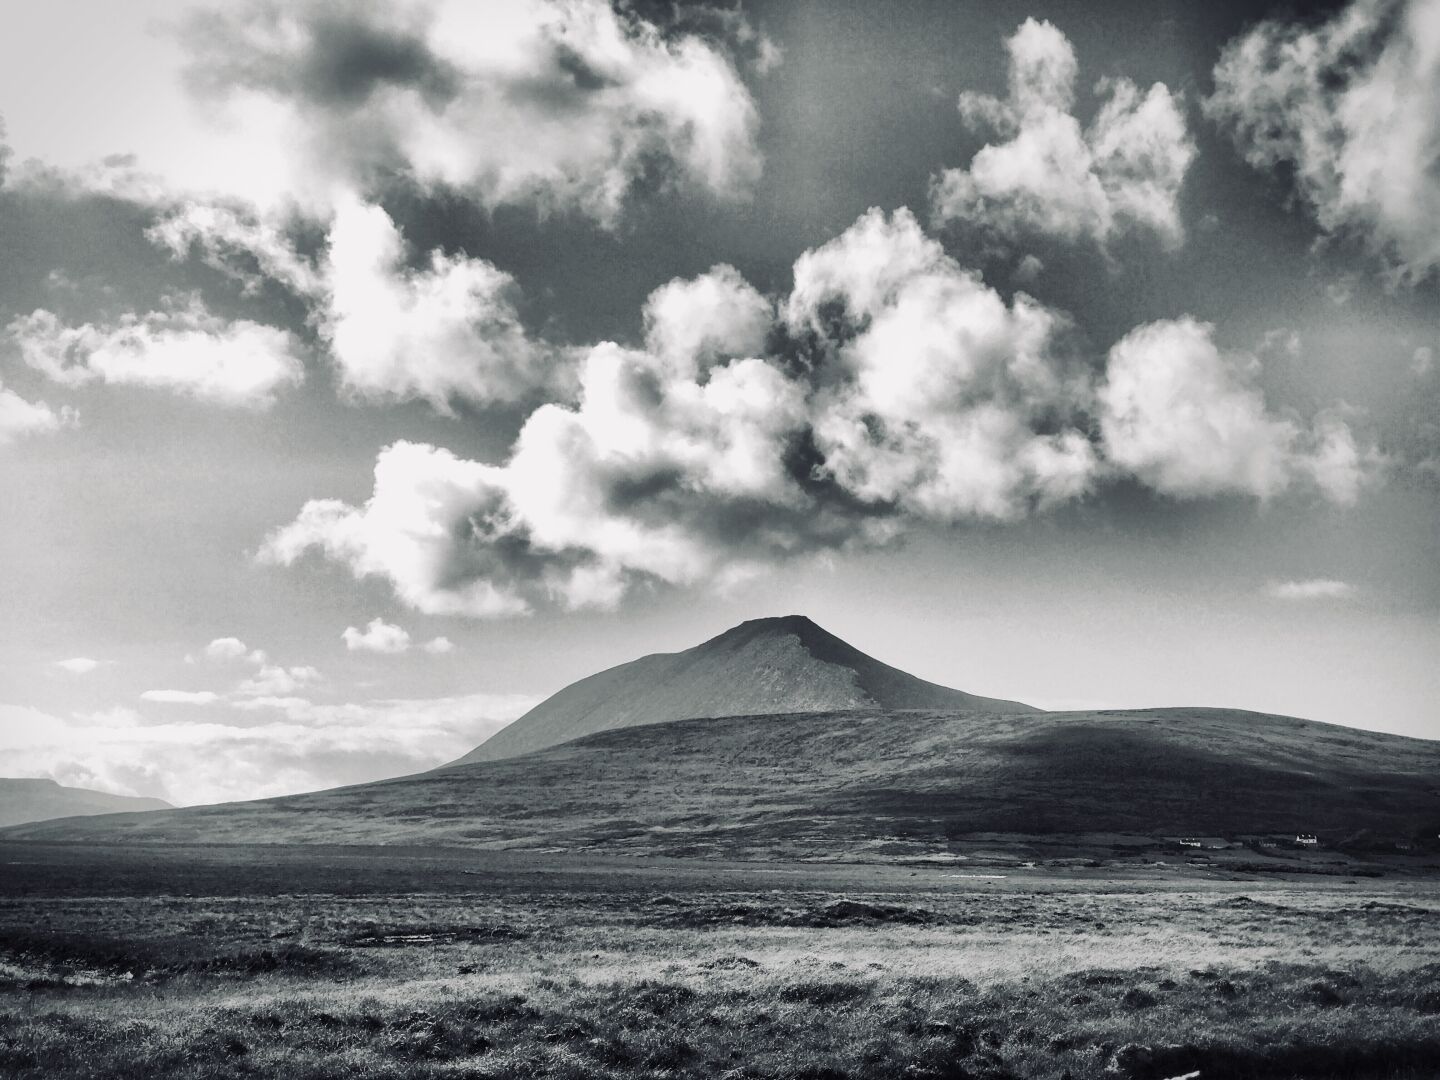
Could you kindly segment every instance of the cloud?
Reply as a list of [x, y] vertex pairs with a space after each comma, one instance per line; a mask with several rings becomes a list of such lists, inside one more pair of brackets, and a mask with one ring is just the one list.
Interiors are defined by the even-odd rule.
[[198, 190], [214, 189], [265, 205], [283, 191], [312, 206], [328, 206], [337, 191], [370, 191], [401, 174], [428, 188], [460, 189], [488, 206], [520, 202], [581, 212], [607, 224], [614, 222], [636, 182], [681, 184], [729, 198], [743, 195], [761, 172], [756, 110], [731, 56], [764, 49], [764, 42], [741, 17], [698, 34], [666, 31], [631, 11], [620, 12], [603, 0], [574, 0], [478, 7], [462, 0], [384, 5], [310, 1], [293, 4], [245, 3], [198, 13], [185, 37], [192, 55], [188, 82], [217, 125], [228, 125], [231, 143], [252, 149], [249, 161], [231, 153], [228, 172], [176, 161], [174, 171]]
[[351, 625], [341, 634], [347, 649], [353, 651], [365, 651], [394, 654], [408, 651], [412, 645], [409, 633], [398, 625], [386, 623], [378, 617], [370, 621], [364, 633]]
[[55, 411], [43, 401], [31, 402], [0, 384], [0, 447], [25, 436], [50, 433], [76, 421], [79, 415], [68, 406]]
[[1287, 601], [1302, 601], [1336, 599], [1347, 599], [1353, 597], [1358, 591], [1355, 586], [1342, 581], [1327, 579], [1310, 579], [1295, 581], [1271, 582], [1265, 589], [1266, 594], [1272, 598]]
[[203, 651], [205, 658], [213, 661], [228, 662], [243, 659], [254, 664], [264, 664], [267, 658], [263, 650], [252, 650], [241, 640], [235, 637], [223, 637], [212, 640]]
[[1079, 496], [1088, 490], [1098, 462], [1086, 435], [1076, 425], [1089, 399], [1089, 371], [1066, 356], [1062, 341], [1069, 321], [1020, 292], [1011, 304], [944, 253], [905, 209], [887, 217], [873, 209], [837, 239], [801, 256], [784, 314], [790, 332], [828, 338], [811, 401], [814, 444], [824, 459], [818, 470], [864, 502], [895, 507], [929, 520], [1018, 519], [1033, 509]]
[[370, 497], [360, 504], [316, 498], [264, 539], [258, 560], [287, 567], [316, 552], [356, 576], [387, 581], [402, 602], [425, 614], [493, 617], [525, 614], [541, 606], [614, 608], [631, 589], [646, 584], [728, 586], [791, 559], [887, 542], [930, 524], [1014, 520], [1084, 496], [1109, 479], [1131, 475], [1165, 495], [1187, 498], [1242, 492], [1267, 499], [1302, 483], [1338, 503], [1351, 503], [1375, 473], [1379, 457], [1358, 443], [1340, 409], [1320, 414], [1309, 426], [1267, 411], [1244, 358], [1219, 353], [1208, 327], [1186, 318], [1140, 328], [1112, 349], [1103, 379], [1074, 347], [1069, 319], [1021, 292], [1006, 300], [953, 260], [903, 208], [889, 215], [871, 209], [841, 235], [796, 260], [792, 292], [774, 306], [727, 266], [659, 287], [645, 304], [642, 347], [601, 343], [582, 353], [573, 403], [549, 403], [532, 411], [502, 463], [473, 462], [435, 445], [399, 440], [379, 452]]
[[483, 260], [432, 252], [424, 270], [407, 269], [402, 235], [382, 208], [347, 199], [341, 202], [330, 229], [324, 268], [324, 298], [316, 316], [346, 389], [365, 399], [422, 398], [446, 413], [453, 397], [481, 403], [512, 401], [551, 382], [555, 352], [526, 334], [512, 301], [518, 292], [513, 278]]
[[1268, 500], [1300, 481], [1310, 481], [1335, 503], [1352, 504], [1379, 464], [1373, 451], [1359, 449], [1348, 424], [1335, 413], [1320, 414], [1308, 432], [1295, 419], [1270, 412], [1253, 380], [1258, 361], [1249, 356], [1222, 353], [1213, 341], [1213, 326], [1187, 318], [1154, 322], [1133, 330], [1110, 350], [1106, 378], [1099, 390], [1099, 422], [1104, 453], [1109, 462], [1163, 494], [1185, 499], [1235, 493]]
[[721, 264], [692, 280], [676, 279], [655, 290], [646, 301], [643, 314], [646, 343], [652, 354], [669, 364], [672, 374], [694, 378], [722, 359], [761, 355], [775, 318], [773, 306], [730, 265]]
[[481, 530], [495, 520], [494, 529], [504, 522], [486, 517], [488, 511], [500, 511], [500, 498], [492, 496], [492, 467], [459, 459], [444, 449], [399, 441], [383, 450], [376, 461], [373, 495], [362, 508], [331, 499], [309, 500], [293, 522], [269, 534], [257, 555], [261, 561], [289, 566], [312, 548], [349, 567], [356, 577], [384, 577], [406, 604], [424, 613], [486, 616], [519, 613], [527, 609], [526, 603], [496, 587], [484, 572], [485, 547]]
[[515, 306], [521, 293], [513, 277], [484, 259], [432, 250], [419, 267], [412, 267], [403, 234], [383, 208], [348, 195], [337, 197], [320, 259], [301, 256], [291, 236], [273, 221], [228, 208], [186, 203], [170, 211], [147, 235], [181, 260], [197, 252], [202, 261], [257, 290], [266, 279], [281, 283], [309, 306], [309, 320], [328, 349], [343, 390], [364, 403], [422, 399], [446, 415], [457, 400], [483, 405], [513, 402], [564, 385], [566, 352], [526, 332]]
[[53, 666], [73, 675], [84, 675], [92, 672], [102, 665], [102, 661], [84, 657], [77, 657], [53, 662]]
[[98, 380], [108, 383], [164, 389], [223, 406], [261, 408], [271, 405], [279, 390], [303, 381], [299, 344], [290, 333], [245, 320], [228, 321], [210, 313], [196, 295], [165, 310], [141, 315], [127, 314], [111, 324], [66, 326], [51, 312], [41, 309], [12, 321], [6, 329], [25, 363], [62, 385], [77, 386]]
[[[159, 168], [159, 179], [123, 181], [161, 211], [148, 237], [179, 260], [195, 256], [256, 292], [268, 279], [283, 285], [310, 306], [310, 321], [332, 356], [342, 389], [365, 403], [422, 398], [447, 415], [456, 402], [503, 404], [573, 391], [574, 355], [527, 333], [517, 311], [519, 290], [513, 278], [483, 258], [435, 250], [413, 265], [400, 230], [379, 203], [392, 188], [461, 195], [488, 207], [518, 203], [585, 215], [613, 227], [633, 186], [694, 186], [724, 198], [744, 197], [760, 172], [756, 112], [734, 62], [745, 56], [759, 69], [773, 66], [779, 55], [737, 10], [676, 11], [668, 29], [600, 0], [562, 0], [481, 10], [460, 1], [389, 5], [308, 2], [291, 5], [243, 3], [197, 16], [184, 36], [193, 56], [189, 85], [231, 147], [251, 146], [251, 159], [198, 186], [186, 169]], [[326, 245], [318, 261], [300, 253], [295, 242], [306, 221], [327, 227]]]
[[220, 700], [219, 695], [210, 691], [202, 691], [194, 692], [171, 689], [159, 689], [143, 691], [139, 697], [145, 701], [159, 703], [193, 705], [208, 705]]
[[30, 708], [0, 704], [0, 755], [16, 775], [48, 776], [62, 783], [125, 794], [159, 797], [181, 805], [274, 796], [374, 780], [428, 769], [460, 755], [537, 703], [528, 695], [474, 694], [430, 699], [383, 699], [321, 704], [301, 698], [250, 699], [248, 708], [217, 702], [184, 719], [155, 721], [131, 709], [109, 709], [98, 713], [54, 715]]
[[413, 643], [409, 632], [397, 625], [385, 623], [382, 618], [377, 617], [369, 622], [363, 632], [351, 625], [341, 635], [349, 651], [366, 651], [387, 654], [401, 654], [409, 651], [413, 646], [425, 652], [438, 655], [453, 651], [455, 646], [449, 639], [441, 636], [422, 643]]
[[324, 289], [317, 266], [299, 254], [292, 238], [280, 224], [244, 205], [229, 205], [186, 199], [165, 207], [159, 220], [145, 232], [148, 239], [180, 261], [196, 253], [203, 263], [241, 282], [249, 293], [258, 292], [266, 279], [279, 282], [301, 297], [318, 296]]
[[234, 693], [245, 696], [270, 696], [291, 694], [307, 686], [317, 683], [321, 680], [320, 672], [312, 666], [298, 666], [286, 667], [279, 665], [262, 664], [257, 673], [237, 685]]
[[1281, 172], [1327, 234], [1356, 237], [1383, 260], [1397, 280], [1419, 282], [1440, 267], [1440, 176], [1435, 167], [1435, 150], [1440, 134], [1440, 5], [1436, 0], [1357, 0], [1322, 23], [1264, 20], [1227, 44], [1214, 70], [1215, 92], [1205, 103], [1206, 113], [1228, 131], [1245, 160], [1256, 169]]
[[1009, 141], [987, 145], [975, 154], [968, 168], [947, 169], [933, 180], [931, 198], [937, 220], [965, 220], [1008, 240], [1034, 232], [1070, 241], [1089, 239], [1103, 247], [1113, 235], [1128, 229], [1153, 231], [1166, 246], [1178, 246], [1185, 236], [1177, 202], [1185, 175], [1195, 153], [1178, 97], [1160, 82], [1143, 92], [1128, 78], [1102, 79], [1095, 90], [1105, 100], [1091, 125], [1083, 131], [1072, 110], [1078, 66], [1070, 41], [1053, 24], [1027, 19], [1005, 43], [1009, 56], [1009, 91], [1005, 100], [969, 92], [960, 95], [960, 110], [969, 126], [992, 128]]
[[[634, 583], [649, 579], [677, 585], [739, 581], [782, 559], [891, 537], [897, 515], [937, 520], [1014, 517], [1084, 491], [1097, 462], [1082, 431], [1064, 425], [1086, 378], [1051, 347], [1066, 321], [1025, 296], [1009, 305], [924, 236], [911, 214], [870, 212], [835, 242], [801, 257], [782, 317], [729, 266], [660, 287], [646, 304], [644, 348], [595, 345], [580, 362], [576, 405], [548, 404], [533, 411], [502, 466], [466, 460], [435, 446], [397, 441], [377, 458], [372, 496], [360, 507], [325, 498], [308, 502], [294, 521], [270, 533], [260, 559], [289, 566], [312, 549], [347, 567], [355, 576], [387, 579], [405, 604], [429, 614], [515, 615], [552, 601], [569, 608], [614, 606]], [[759, 356], [771, 334], [790, 338], [790, 356]]]

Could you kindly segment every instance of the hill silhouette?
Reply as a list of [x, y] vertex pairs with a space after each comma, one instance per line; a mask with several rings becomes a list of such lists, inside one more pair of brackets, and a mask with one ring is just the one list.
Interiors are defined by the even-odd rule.
[[169, 809], [170, 804], [158, 799], [117, 795], [88, 789], [63, 786], [48, 778], [0, 778], [0, 826], [10, 825], [78, 815], [104, 814], [132, 810]]
[[451, 765], [518, 756], [601, 731], [703, 717], [782, 714], [844, 710], [898, 710], [931, 709], [964, 712], [1032, 713], [1039, 710], [1018, 702], [978, 696], [922, 680], [868, 656], [805, 617], [799, 615], [750, 620], [683, 652], [650, 655], [579, 680], [556, 693]]
[[1049, 837], [1078, 844], [1085, 835], [1122, 833], [1149, 837], [1315, 833], [1327, 845], [1362, 835], [1386, 841], [1434, 836], [1440, 829], [1440, 744], [1285, 717], [1218, 709], [1159, 709], [1084, 713], [836, 712], [688, 720], [608, 730], [517, 758], [469, 764], [390, 781], [256, 802], [28, 825], [5, 831], [8, 839], [119, 842], [431, 844], [548, 851], [593, 850], [654, 855], [881, 860], [896, 852], [942, 852], [949, 843], [1001, 833]]

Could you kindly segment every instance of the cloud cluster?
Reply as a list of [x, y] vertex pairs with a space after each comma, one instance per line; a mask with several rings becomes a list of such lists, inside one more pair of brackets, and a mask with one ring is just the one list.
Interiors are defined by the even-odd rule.
[[1195, 153], [1178, 97], [1161, 82], [1143, 91], [1127, 78], [1103, 79], [1096, 88], [1104, 102], [1091, 124], [1084, 130], [1073, 112], [1078, 63], [1068, 38], [1051, 23], [1027, 19], [1005, 43], [1009, 56], [1009, 90], [1005, 100], [966, 91], [958, 103], [967, 125], [992, 129], [1008, 140], [979, 149], [968, 168], [946, 169], [932, 184], [932, 207], [938, 220], [964, 220], [1008, 239], [1037, 233], [1070, 241], [1088, 239], [1103, 247], [1110, 238], [1125, 229], [1150, 230], [1169, 246], [1179, 245], [1185, 235], [1177, 203], [1185, 175]]
[[65, 407], [57, 411], [42, 401], [30, 401], [0, 384], [0, 447], [23, 437], [54, 432], [66, 424], [75, 422], [77, 415], [73, 409]]
[[646, 304], [643, 347], [597, 344], [581, 360], [574, 404], [544, 404], [530, 415], [503, 464], [468, 461], [436, 446], [400, 441], [379, 453], [371, 497], [360, 505], [317, 498], [265, 539], [261, 561], [289, 566], [314, 550], [363, 577], [385, 579], [408, 606], [433, 615], [514, 616], [551, 601], [567, 608], [613, 607], [636, 582], [726, 585], [794, 556], [888, 541], [921, 523], [1012, 520], [1083, 495], [1105, 479], [1127, 474], [1174, 498], [1234, 493], [1268, 499], [1293, 486], [1311, 485], [1336, 502], [1352, 502], [1371, 464], [1339, 414], [1324, 415], [1308, 428], [1267, 410], [1244, 359], [1219, 352], [1207, 327], [1185, 319], [1143, 327], [1116, 345], [1102, 374], [1074, 354], [1065, 317], [1021, 293], [1009, 302], [952, 260], [903, 208], [890, 215], [872, 209], [839, 237], [797, 259], [792, 292], [775, 307], [728, 266], [659, 288]]
[[484, 259], [434, 250], [416, 267], [401, 230], [382, 207], [350, 195], [339, 197], [328, 224], [323, 252], [317, 261], [301, 256], [288, 232], [272, 220], [243, 209], [188, 202], [173, 206], [147, 234], [179, 260], [194, 256], [256, 290], [265, 280], [278, 281], [309, 306], [309, 320], [333, 360], [341, 389], [365, 403], [421, 399], [447, 415], [456, 400], [481, 405], [513, 402], [565, 386], [567, 353], [526, 332], [515, 305], [521, 291], [513, 278]]
[[190, 87], [230, 132], [229, 142], [251, 148], [251, 161], [231, 161], [230, 174], [210, 177], [215, 188], [266, 206], [286, 196], [314, 207], [329, 206], [337, 192], [369, 191], [399, 175], [425, 186], [458, 189], [487, 205], [518, 202], [577, 211], [612, 224], [633, 185], [680, 183], [730, 198], [745, 193], [760, 173], [756, 109], [734, 63], [739, 54], [775, 55], [742, 18], [723, 20], [706, 35], [667, 31], [635, 13], [601, 0], [565, 0], [477, 5], [461, 0], [388, 4], [311, 0], [283, 5], [254, 1], [201, 13], [188, 28]]
[[1436, 169], [1436, 147], [1440, 139], [1440, 8], [1437, 0], [1357, 0], [1321, 24], [1264, 20], [1228, 44], [1214, 70], [1215, 92], [1204, 104], [1208, 115], [1227, 128], [1247, 162], [1259, 169], [1283, 171], [1326, 233], [1356, 236], [1386, 261], [1399, 280], [1420, 281], [1440, 267], [1440, 173]]
[[[196, 15], [182, 36], [191, 58], [187, 82], [221, 140], [207, 150], [186, 144], [182, 158], [110, 164], [79, 174], [34, 175], [30, 182], [119, 193], [160, 210], [148, 237], [180, 260], [193, 255], [257, 291], [267, 279], [281, 283], [309, 305], [311, 324], [332, 355], [342, 388], [361, 401], [425, 400], [444, 413], [458, 400], [485, 405], [535, 398], [566, 385], [565, 353], [526, 333], [516, 310], [514, 279], [481, 257], [435, 251], [414, 265], [399, 229], [379, 205], [379, 195], [397, 188], [456, 191], [482, 205], [521, 204], [584, 215], [613, 227], [632, 188], [680, 185], [729, 199], [744, 196], [760, 172], [756, 111], [736, 65], [747, 57], [763, 72], [779, 54], [737, 11], [676, 19], [669, 29], [601, 0], [560, 0], [476, 7], [461, 0], [374, 5], [360, 0], [311, 0], [283, 6], [256, 0]], [[94, 380], [165, 387], [218, 404], [265, 405], [303, 373], [293, 335], [243, 320], [227, 322], [208, 313], [197, 298], [168, 311], [128, 315], [109, 325], [66, 326], [50, 311], [38, 311], [8, 328], [30, 363], [70, 386]], [[55, 425], [56, 415], [0, 389], [0, 440]], [[326, 246], [318, 261], [298, 251], [289, 227], [298, 221], [327, 228]]]
[[272, 404], [279, 389], [301, 383], [304, 373], [300, 344], [290, 333], [246, 320], [229, 321], [210, 313], [196, 295], [165, 310], [142, 315], [128, 314], [109, 324], [68, 326], [49, 310], [40, 309], [11, 321], [6, 330], [25, 363], [60, 384], [73, 387], [95, 381], [163, 389], [224, 406], [262, 408]]
[[433, 699], [380, 699], [337, 704], [317, 703], [300, 698], [252, 699], [249, 709], [225, 701], [199, 705], [175, 719], [152, 720], [131, 709], [59, 716], [20, 706], [0, 704], [0, 752], [8, 773], [50, 777], [62, 783], [125, 794], [159, 797], [181, 805], [274, 796], [384, 778], [429, 768], [460, 755], [533, 706], [535, 699], [524, 695], [475, 694]]
[[454, 650], [454, 645], [447, 637], [439, 636], [416, 646], [407, 630], [397, 625], [386, 623], [382, 618], [376, 617], [369, 622], [364, 631], [352, 626], [346, 628], [341, 637], [349, 651], [364, 651], [385, 654], [404, 654], [414, 646], [433, 654], [444, 654]]

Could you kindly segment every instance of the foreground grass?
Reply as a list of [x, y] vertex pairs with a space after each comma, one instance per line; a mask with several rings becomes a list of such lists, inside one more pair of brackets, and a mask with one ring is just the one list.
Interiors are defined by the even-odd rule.
[[1200, 1070], [1203, 1077], [1412, 1078], [1440, 1076], [1440, 912], [1427, 883], [1206, 883], [1162, 893], [1130, 884], [962, 882], [944, 878], [900, 892], [844, 894], [768, 887], [785, 879], [773, 874], [763, 888], [718, 890], [714, 879], [666, 892], [636, 887], [488, 890], [484, 879], [465, 895], [93, 896], [0, 900], [0, 1076], [10, 1080], [131, 1077], [173, 1078], [609, 1078], [789, 1080], [1084, 1078], [1159, 1080]]
[[1271, 1077], [1422, 1076], [1440, 1071], [1440, 968], [1419, 969], [1402, 976], [1278, 965], [1259, 971], [1196, 970], [1174, 978], [1161, 972], [1086, 970], [1057, 979], [979, 986], [957, 978], [896, 978], [883, 972], [817, 971], [808, 979], [757, 976], [751, 960], [737, 956], [711, 960], [711, 970], [685, 979], [606, 983], [547, 979], [504, 992], [446, 984], [275, 987], [239, 998], [182, 992], [124, 999], [38, 1000], [0, 1011], [0, 1074], [9, 1077], [399, 1077], [714, 1078], [976, 1078], [1089, 1076], [1168, 1077], [1199, 1069], [1205, 1075]]

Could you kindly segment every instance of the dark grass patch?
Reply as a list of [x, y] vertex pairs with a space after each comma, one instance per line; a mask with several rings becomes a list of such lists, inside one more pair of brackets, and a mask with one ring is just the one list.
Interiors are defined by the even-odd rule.
[[12, 928], [0, 930], [0, 959], [7, 958], [22, 968], [34, 968], [47, 973], [32, 981], [32, 988], [69, 985], [79, 979], [95, 978], [101, 981], [132, 979], [156, 980], [191, 974], [246, 976], [270, 973], [285, 973], [300, 976], [319, 976], [342, 973], [350, 968], [342, 954], [289, 941], [263, 945], [240, 945], [224, 941], [214, 942], [196, 938], [128, 939], [105, 934]]
[[820, 928], [871, 927], [886, 925], [927, 925], [949, 921], [924, 907], [858, 901], [842, 898], [815, 905], [771, 905], [744, 903], [679, 905], [675, 900], [665, 906], [676, 906], [662, 918], [665, 925], [684, 927], [723, 925]]
[[342, 944], [352, 947], [398, 947], [447, 944], [462, 942], [512, 941], [526, 939], [532, 935], [529, 930], [503, 923], [466, 926], [439, 926], [420, 924], [368, 928], [342, 938]]

